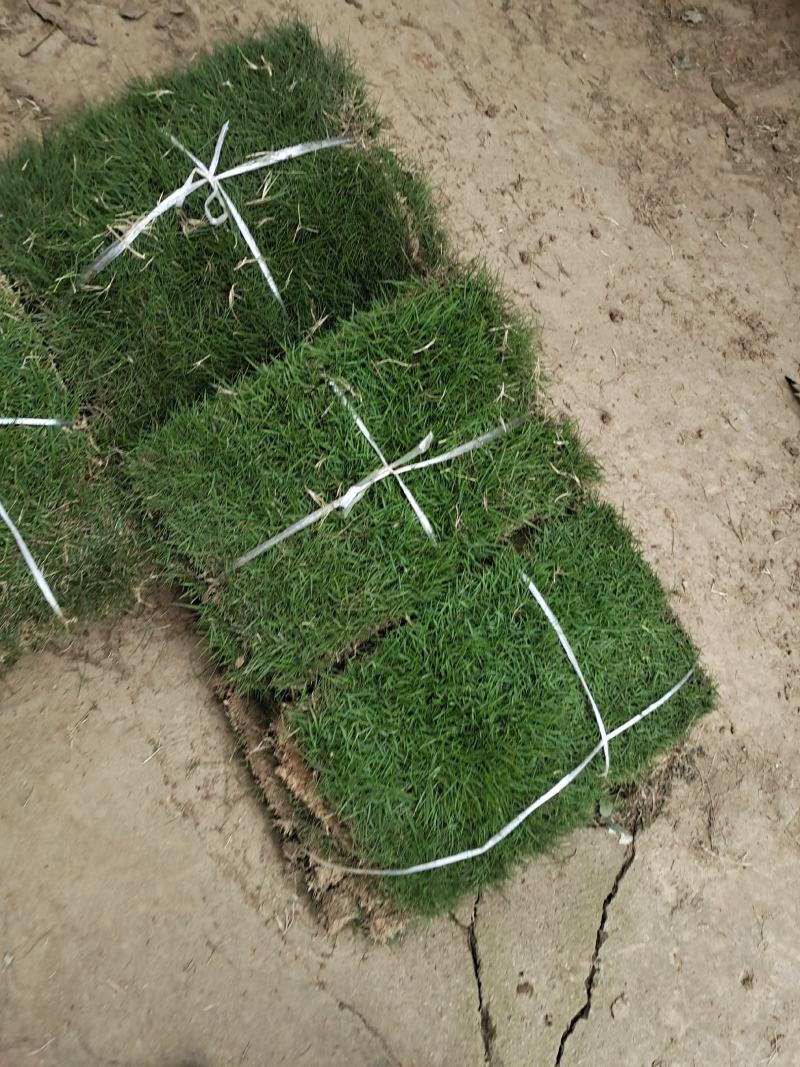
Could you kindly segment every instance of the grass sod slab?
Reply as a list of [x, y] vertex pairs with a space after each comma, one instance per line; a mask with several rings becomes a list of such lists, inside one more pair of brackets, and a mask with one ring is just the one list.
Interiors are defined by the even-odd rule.
[[322, 338], [301, 345], [221, 395], [208, 397], [179, 412], [136, 451], [132, 474], [145, 508], [156, 519], [163, 571], [187, 590], [215, 657], [238, 693], [261, 695], [302, 688], [312, 677], [382, 631], [444, 597], [465, 556], [491, 550], [501, 537], [535, 516], [545, 521], [574, 505], [597, 472], [568, 425], [535, 416], [502, 439], [444, 466], [408, 473], [406, 482], [434, 526], [439, 541], [432, 545], [393, 478], [371, 487], [348, 515], [336, 512], [236, 571], [229, 567], [240, 555], [315, 509], [319, 500], [331, 501], [381, 464], [327, 383], [333, 377], [343, 386], [387, 459], [397, 459], [432, 431], [432, 453], [442, 452], [536, 408], [537, 371], [531, 334], [510, 309], [494, 282], [479, 272], [455, 282], [401, 285], [391, 301], [377, 305]]
[[[93, 420], [97, 440], [129, 446], [142, 430], [152, 429], [178, 401], [195, 398], [217, 382], [266, 361], [313, 328], [332, 323], [371, 303], [389, 281], [403, 279], [438, 263], [443, 241], [425, 184], [409, 175], [389, 151], [373, 142], [381, 121], [366, 100], [363, 84], [341, 52], [323, 48], [306, 27], [288, 24], [260, 38], [222, 46], [182, 71], [133, 85], [124, 95], [45, 132], [43, 144], [27, 143], [0, 165], [0, 267], [43, 314], [44, 328], [63, 380]], [[180, 211], [170, 211], [85, 289], [78, 286], [77, 276], [111, 239], [111, 226], [119, 234], [185, 181], [193, 165], [165, 136], [170, 132], [206, 163], [225, 121], [230, 121], [219, 170], [247, 160], [254, 153], [348, 132], [365, 139], [360, 146], [328, 150], [230, 180], [224, 186], [246, 220], [278, 284], [288, 313], [285, 318], [232, 221], [213, 228], [202, 215], [207, 186], [191, 195]]]
[[[67, 618], [97, 616], [124, 604], [139, 572], [140, 546], [135, 528], [126, 520], [127, 509], [86, 431], [62, 428], [0, 427], [0, 499], [28, 545]], [[0, 416], [9, 417], [75, 418], [77, 406], [60, 382], [37, 330], [0, 279]], [[8, 667], [19, 652], [63, 630], [34, 581], [6, 525], [0, 525], [0, 668]]]
[[[598, 742], [598, 730], [588, 702], [551, 626], [519, 576], [520, 565], [527, 570], [560, 620], [610, 731], [660, 697], [696, 663], [698, 654], [667, 608], [666, 596], [625, 526], [609, 507], [588, 499], [582, 506], [531, 528], [521, 555], [509, 544], [491, 561], [465, 565], [444, 598], [423, 608], [411, 622], [386, 635], [370, 653], [320, 677], [312, 692], [284, 715], [305, 762], [315, 772], [316, 792], [354, 844], [354, 855], [336, 857], [379, 867], [409, 866], [481, 844], [580, 762]], [[602, 755], [582, 775], [486, 856], [430, 873], [384, 881], [399, 907], [431, 914], [451, 906], [458, 896], [503, 876], [517, 857], [550, 848], [564, 833], [589, 821], [600, 797], [640, 778], [658, 753], [676, 742], [697, 718], [711, 709], [714, 695], [710, 682], [700, 670], [668, 704], [611, 743], [611, 772], [604, 780]], [[320, 834], [312, 834], [312, 847], [319, 848]]]

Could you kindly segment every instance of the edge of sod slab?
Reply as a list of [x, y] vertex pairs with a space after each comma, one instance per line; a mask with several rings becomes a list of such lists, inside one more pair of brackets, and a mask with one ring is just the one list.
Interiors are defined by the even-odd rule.
[[[68, 619], [86, 621], [125, 607], [142, 572], [145, 551], [125, 497], [109, 472], [85, 425], [78, 422], [74, 428], [44, 427], [0, 427], [0, 500], [19, 530]], [[0, 414], [7, 417], [77, 418], [77, 406], [64, 389], [35, 324], [23, 311], [7, 283], [0, 275]], [[0, 669], [6, 669], [23, 652], [68, 633], [44, 599], [6, 525], [0, 523], [0, 588], [3, 606], [0, 615]]]
[[[434, 269], [447, 260], [445, 239], [427, 182], [413, 175], [376, 137], [383, 125], [348, 57], [339, 49], [323, 48], [309, 29], [295, 22], [269, 31], [263, 38], [226, 43], [185, 68], [131, 86], [112, 102], [91, 108], [44, 132], [42, 144], [27, 142], [0, 165], [0, 266], [24, 295], [27, 306], [37, 310], [60, 373], [103, 443], [129, 447], [143, 430], [151, 430], [176, 405], [278, 355], [285, 345], [349, 317], [395, 281]], [[221, 169], [265, 150], [346, 133], [358, 138], [354, 146], [318, 152], [231, 180], [226, 187], [252, 229], [279, 287], [288, 315], [283, 314], [232, 222], [213, 228], [203, 218], [205, 188], [155, 222], [134, 247], [84, 286], [79, 275], [115, 231], [120, 233], [183, 182], [193, 166], [165, 136], [172, 133], [201, 158], [208, 159], [224, 121], [232, 121], [222, 153]]]
[[[383, 888], [372, 880], [344, 875], [309, 860], [308, 852], [311, 841], [320, 852], [325, 850], [325, 832], [310, 814], [309, 803], [319, 811], [318, 803], [311, 799], [308, 790], [297, 796], [298, 777], [287, 767], [282, 765], [277, 754], [274, 709], [268, 709], [259, 701], [241, 695], [230, 689], [221, 676], [213, 684], [250, 771], [269, 811], [271, 820], [279, 836], [283, 853], [290, 867], [300, 875], [313, 902], [317, 919], [328, 932], [335, 934], [348, 924], [357, 923], [363, 926], [374, 940], [385, 942], [401, 934], [411, 917], [400, 910]], [[329, 827], [333, 824], [332, 814], [325, 813], [323, 823]]]
[[[136, 450], [130, 470], [144, 509], [154, 520], [154, 547], [166, 575], [185, 589], [216, 662], [239, 692], [246, 695], [302, 689], [311, 679], [445, 591], [465, 554], [493, 544], [536, 514], [542, 518], [562, 512], [597, 475], [570, 424], [539, 417], [537, 361], [529, 329], [512, 310], [494, 279], [478, 271], [448, 280], [397, 286], [395, 298], [361, 313], [335, 331], [288, 351], [283, 359], [180, 411]], [[397, 458], [432, 432], [431, 456], [505, 425], [508, 435], [447, 465], [409, 473], [408, 486], [435, 527], [435, 544], [426, 538], [394, 480], [373, 486], [348, 516], [337, 511], [239, 569], [234, 563], [244, 553], [368, 474], [379, 462], [329, 384], [336, 379], [386, 455]]]

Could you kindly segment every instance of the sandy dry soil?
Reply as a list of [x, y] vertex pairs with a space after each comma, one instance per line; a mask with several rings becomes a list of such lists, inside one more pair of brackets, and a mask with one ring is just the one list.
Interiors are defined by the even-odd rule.
[[[154, 1065], [299, 1064], [685, 1067], [800, 1063], [800, 687], [798, 683], [800, 409], [784, 385], [783, 374], [800, 376], [800, 10], [794, 3], [710, 0], [693, 26], [671, 0], [593, 2], [301, 0], [297, 9], [332, 39], [347, 39], [392, 121], [397, 142], [433, 173], [459, 246], [501, 270], [522, 306], [539, 314], [555, 404], [575, 417], [607, 470], [605, 493], [628, 517], [720, 685], [719, 709], [691, 737], [688, 768], [660, 815], [625, 849], [599, 828], [577, 833], [556, 855], [524, 864], [507, 885], [385, 947], [356, 934], [324, 935], [284, 864], [217, 702], [188, 618], [162, 600], [77, 638], [67, 650], [28, 658], [0, 682], [0, 1064]], [[144, 0], [141, 20], [123, 21], [115, 4], [74, 2], [67, 17], [97, 35], [94, 47], [49, 30], [23, 0], [0, 0], [0, 139], [6, 146], [83, 101], [106, 97], [131, 76], [188, 60], [210, 41], [289, 12], [283, 3], [182, 1], [156, 26], [163, 3]], [[679, 71], [670, 59], [681, 48], [690, 56]]]

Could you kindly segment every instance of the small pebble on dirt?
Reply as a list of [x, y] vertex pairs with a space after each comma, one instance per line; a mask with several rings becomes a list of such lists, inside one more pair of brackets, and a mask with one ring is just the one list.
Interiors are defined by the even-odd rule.
[[604, 410], [600, 412], [600, 419], [603, 424], [608, 425], [612, 420], [611, 414], [607, 411]]
[[147, 9], [146, 4], [141, 0], [122, 0], [118, 8], [119, 15], [124, 19], [133, 21], [141, 19], [146, 13]]
[[486, 108], [484, 113], [487, 117], [492, 118], [496, 117], [499, 113], [499, 106], [491, 102]]
[[517, 995], [533, 996], [534, 992], [535, 992], [533, 984], [527, 980], [523, 980], [517, 984], [516, 989]]
[[526, 265], [530, 263], [530, 253], [526, 250], [521, 250], [519, 253], [519, 258], [521, 263]]
[[742, 971], [739, 977], [740, 984], [746, 989], [752, 989], [754, 982], [754, 976], [752, 968], [747, 968]]
[[731, 125], [726, 125], [725, 136], [726, 145], [734, 152], [740, 152], [745, 148], [744, 139], [740, 130], [736, 127]]
[[696, 8], [691, 7], [684, 9], [680, 16], [681, 21], [691, 25], [697, 25], [702, 23], [705, 18], [703, 12]]
[[611, 321], [616, 323], [624, 320], [624, 314], [621, 309], [617, 308], [611, 308], [609, 311], [609, 318]]
[[594, 225], [590, 225], [589, 231], [591, 236], [596, 239], [599, 239], [601, 235], [600, 230]]
[[697, 62], [693, 55], [685, 49], [679, 48], [671, 57], [672, 66], [677, 70], [687, 71], [696, 68]]

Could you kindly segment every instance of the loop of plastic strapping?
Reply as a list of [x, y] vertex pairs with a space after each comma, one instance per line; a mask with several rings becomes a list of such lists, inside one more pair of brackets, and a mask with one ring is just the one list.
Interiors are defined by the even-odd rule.
[[[215, 188], [213, 192], [206, 198], [204, 205], [204, 215], [209, 224], [214, 227], [224, 224], [230, 217], [220, 196], [219, 191]], [[212, 203], [217, 203], [220, 207], [220, 214], [214, 216], [209, 208]]]
[[[266, 281], [274, 298], [285, 312], [285, 307], [278, 288], [252, 233], [222, 185], [228, 179], [268, 167], [307, 154], [357, 143], [353, 137], [340, 137], [301, 143], [275, 151], [261, 154], [218, 174], [217, 169], [229, 125], [226, 120], [219, 132], [211, 162], [207, 166], [175, 137], [169, 134], [171, 142], [193, 163], [193, 168], [185, 182], [162, 200], [146, 215], [138, 220], [119, 238], [100, 253], [85, 269], [80, 280], [84, 283], [107, 267], [121, 254], [157, 219], [171, 209], [182, 207], [187, 197], [205, 185], [211, 186], [212, 191], [205, 201], [204, 214], [210, 225], [217, 227], [232, 218]], [[216, 201], [221, 209], [219, 214], [214, 214], [209, 206]]]

